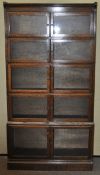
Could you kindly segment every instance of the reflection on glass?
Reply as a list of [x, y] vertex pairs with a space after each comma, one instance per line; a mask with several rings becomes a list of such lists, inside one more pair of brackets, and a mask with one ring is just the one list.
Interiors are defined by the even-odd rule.
[[73, 35], [82, 34], [86, 34], [84, 35], [90, 34], [90, 30], [91, 20], [90, 15], [78, 15], [76, 14], [74, 15], [70, 13], [64, 14], [60, 15], [62, 14], [55, 13], [54, 16], [54, 20], [53, 18], [55, 28], [54, 26], [54, 29], [55, 33], [53, 34], [58, 34], [58, 33], [62, 35], [62, 34]]
[[60, 33], [60, 27], [59, 26], [55, 26], [54, 29], [54, 33], [56, 34]]
[[57, 12], [60, 11], [58, 12], [62, 11], [63, 7], [54, 7], [54, 12], [57, 11]]

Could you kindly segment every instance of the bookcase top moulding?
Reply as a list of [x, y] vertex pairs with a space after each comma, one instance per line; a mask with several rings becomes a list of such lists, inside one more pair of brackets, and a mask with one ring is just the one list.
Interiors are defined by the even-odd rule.
[[11, 3], [5, 2], [3, 3], [5, 7], [8, 6], [16, 7], [20, 7], [23, 6], [21, 7], [26, 6], [34, 6], [32, 5], [39, 6], [44, 6], [42, 7], [46, 6], [50, 7], [48, 6], [55, 6], [53, 7], [60, 6], [60, 7], [63, 6], [68, 6], [66, 7], [70, 6], [68, 7], [74, 6], [75, 8], [75, 6], [79, 7], [77, 6], [82, 7], [90, 6], [97, 7], [97, 2], [91, 3], [57, 3], [59, 4], [55, 3], [57, 4], [53, 3]]

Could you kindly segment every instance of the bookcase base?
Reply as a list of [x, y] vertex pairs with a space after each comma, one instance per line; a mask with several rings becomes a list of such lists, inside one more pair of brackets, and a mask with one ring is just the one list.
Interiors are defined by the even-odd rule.
[[46, 160], [37, 161], [39, 160], [34, 161], [36, 160], [17, 160], [19, 159], [15, 160], [9, 159], [7, 164], [7, 168], [10, 170], [31, 170], [40, 171], [38, 170], [47, 171], [91, 171], [93, 168], [93, 162], [92, 160], [86, 161], [61, 161], [48, 160], [44, 161]]

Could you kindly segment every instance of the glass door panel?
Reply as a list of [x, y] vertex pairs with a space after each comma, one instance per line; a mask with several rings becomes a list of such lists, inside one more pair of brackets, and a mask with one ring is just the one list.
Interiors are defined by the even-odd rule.
[[[8, 153], [10, 155], [8, 156], [19, 157], [28, 157], [26, 158], [32, 157], [47, 156], [47, 129], [43, 128], [26, 128], [16, 127], [12, 129], [13, 131], [13, 133], [9, 133], [7, 133], [12, 135], [13, 134], [12, 139], [12, 146], [11, 144], [12, 148], [12, 153]], [[8, 152], [9, 152], [9, 148], [8, 147]]]
[[71, 35], [87, 35], [91, 34], [91, 13], [76, 13], [78, 12], [74, 13], [70, 13], [70, 12], [68, 13], [54, 13], [53, 20], [53, 34], [54, 36]]
[[11, 101], [12, 99], [12, 117], [15, 118], [46, 118], [48, 117], [47, 104], [47, 97], [45, 96], [30, 96], [24, 95], [26, 96], [20, 96], [16, 95], [18, 96], [12, 96]]
[[42, 67], [30, 66], [32, 65], [28, 66], [27, 65], [25, 66], [11, 66], [11, 90], [39, 90], [44, 90], [48, 89], [48, 68], [46, 67], [40, 66]]
[[54, 129], [54, 155], [56, 156], [69, 157], [75, 157], [77, 160], [77, 158], [82, 156], [84, 157], [88, 157], [90, 152], [89, 151], [89, 144], [88, 146], [89, 140], [89, 128], [60, 128], [58, 129]]
[[54, 96], [54, 118], [57, 119], [62, 119], [60, 120], [65, 119], [73, 119], [74, 121], [78, 119], [80, 120], [82, 119], [86, 121], [88, 120], [91, 114], [90, 110], [92, 107], [90, 103], [91, 99], [91, 98], [88, 97], [90, 96], [78, 96], [70, 95], [72, 96], [68, 95], [69, 96], [65, 95], [67, 96]]
[[[45, 128], [41, 128], [23, 127], [19, 126], [21, 127], [8, 127], [8, 141], [9, 142], [10, 142], [10, 140], [9, 139], [12, 138], [11, 143], [9, 143], [10, 148], [8, 149], [9, 153], [8, 152], [9, 156], [14, 157], [18, 157], [22, 158], [26, 157], [27, 158], [40, 157], [42, 156], [47, 157], [48, 152], [47, 145], [47, 129]], [[13, 130], [12, 131], [12, 132], [9, 131]]]
[[10, 22], [9, 33], [12, 35], [29, 35], [40, 36], [44, 36], [49, 34], [49, 30], [48, 26], [49, 22], [49, 17], [47, 13], [35, 12], [36, 13], [32, 12], [20, 12], [18, 13], [12, 12], [7, 13], [9, 14], [9, 24]]
[[13, 61], [15, 60], [16, 61], [48, 61], [49, 59], [49, 41], [47, 40], [40, 40], [24, 39], [10, 39], [10, 54], [9, 59]]
[[57, 90], [63, 89], [61, 90], [77, 89], [75, 90], [90, 89], [91, 87], [91, 80], [90, 82], [91, 78], [90, 79], [92, 72], [89, 67], [83, 67], [79, 66], [81, 67], [69, 66], [55, 66], [54, 69], [54, 89], [59, 89]]
[[53, 61], [66, 62], [74, 62], [72, 63], [81, 62], [92, 62], [93, 60], [93, 41], [91, 40], [83, 40], [85, 41], [77, 40], [56, 40], [52, 41], [53, 43]]

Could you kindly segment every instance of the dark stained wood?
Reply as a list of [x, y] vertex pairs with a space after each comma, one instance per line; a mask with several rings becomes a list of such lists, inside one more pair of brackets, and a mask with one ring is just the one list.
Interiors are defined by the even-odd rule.
[[[7, 133], [8, 155], [8, 164], [7, 162], [8, 169], [49, 170], [49, 171], [56, 170], [64, 171], [71, 170], [77, 171], [88, 170], [92, 170], [93, 166], [93, 151], [94, 129], [94, 100], [95, 78], [96, 41], [96, 13], [97, 3], [88, 3], [80, 4], [82, 3], [66, 4], [55, 4], [19, 3], [21, 4], [13, 3], [8, 3], [4, 2], [5, 16], [5, 29], [6, 63], [7, 85], [7, 108], [8, 112]], [[47, 80], [45, 80], [43, 85], [46, 84], [47, 88], [19, 88], [17, 87], [13, 88], [13, 70], [23, 69], [28, 67], [29, 71], [32, 68], [47, 68]], [[38, 118], [38, 115], [28, 115], [26, 116], [21, 114], [15, 115], [13, 109], [14, 102], [13, 97], [21, 99], [27, 98], [31, 99], [42, 98], [42, 101], [45, 97], [47, 101], [47, 114], [43, 117], [42, 113]], [[14, 43], [29, 42], [29, 41], [34, 43], [39, 41], [46, 44], [41, 52], [41, 44], [38, 46], [34, 45], [23, 47], [21, 51], [16, 49], [16, 45], [14, 48]], [[20, 147], [16, 146], [16, 131], [19, 130], [19, 134], [23, 135], [24, 131], [29, 129], [31, 132], [30, 136], [23, 136], [24, 142], [27, 144]], [[71, 131], [75, 131], [87, 131], [82, 134], [86, 139], [88, 147], [84, 149], [84, 144], [80, 143], [82, 147], [77, 148], [77, 145], [80, 138], [79, 133], [71, 136]], [[39, 24], [34, 25], [33, 29], [28, 27], [33, 25], [25, 25], [34, 20], [36, 16], [45, 17], [44, 22], [40, 28]], [[41, 150], [39, 145], [35, 148], [31, 148], [28, 142], [34, 138], [34, 144], [36, 144], [35, 139], [39, 139], [41, 134]], [[37, 105], [35, 100], [35, 103], [29, 103], [26, 110], [26, 105], [20, 104], [18, 112], [31, 109], [32, 105]], [[55, 117], [55, 98], [59, 98], [60, 102], [58, 105], [60, 116]], [[84, 115], [84, 101], [83, 98], [87, 98], [88, 104]], [[69, 104], [70, 112], [63, 116], [63, 112], [65, 112], [67, 103]], [[79, 115], [81, 116], [69, 114], [77, 109], [78, 113], [83, 113]], [[58, 34], [55, 30], [56, 24], [61, 25]], [[39, 83], [43, 79], [42, 72], [38, 79]], [[55, 50], [56, 44], [60, 43], [59, 50]], [[71, 152], [69, 139], [71, 140], [73, 148]], [[38, 55], [43, 58], [37, 58], [38, 48], [41, 53]], [[80, 105], [77, 105], [77, 98], [81, 99]], [[42, 148], [46, 139], [46, 148]], [[68, 99], [65, 106], [63, 99]], [[41, 109], [42, 102], [41, 102], [37, 112]], [[32, 51], [31, 56], [26, 53]], [[62, 146], [69, 143], [66, 148]], [[37, 132], [33, 134], [34, 128]], [[72, 104], [71, 101], [74, 97], [74, 101]], [[37, 133], [41, 130], [40, 136]], [[73, 22], [77, 20], [77, 25]], [[48, 53], [46, 57], [44, 52]], [[27, 80], [29, 77], [25, 74]], [[70, 26], [70, 30], [66, 27]], [[58, 131], [58, 135], [54, 134]], [[86, 48], [85, 43], [88, 43]], [[32, 76], [33, 80], [36, 77]], [[33, 46], [35, 49], [31, 50]], [[24, 50], [26, 54], [24, 57]], [[66, 155], [63, 154], [65, 150]], [[42, 133], [43, 129], [45, 134]], [[65, 23], [62, 23], [64, 19]], [[57, 67], [57, 73], [55, 70]], [[76, 104], [74, 103], [76, 98]], [[19, 144], [20, 146], [20, 138], [19, 140]], [[59, 82], [61, 83], [59, 87]], [[58, 145], [59, 147], [54, 147]], [[29, 146], [29, 148], [25, 147]]]
[[93, 169], [93, 162], [92, 160], [88, 161], [77, 161], [73, 162], [69, 161], [65, 161], [59, 160], [60, 161], [49, 160], [33, 161], [35, 160], [27, 161], [21, 161], [20, 159], [18, 160], [12, 160], [8, 159], [8, 163], [7, 166], [10, 171], [10, 169], [13, 170], [15, 169], [20, 170], [38, 170], [40, 169], [44, 171], [46, 170], [47, 171], [54, 171], [52, 170], [59, 171], [89, 171]]
[[48, 7], [52, 6], [53, 7], [57, 6], [62, 7], [62, 6], [67, 7], [74, 7], [72, 6], [77, 7], [92, 7], [96, 8], [97, 6], [97, 2], [91, 3], [67, 3], [69, 4], [63, 3], [59, 4], [55, 3], [57, 4], [53, 3], [46, 3], [48, 4], [44, 3], [19, 3], [21, 4], [15, 3], [10, 3], [4, 2], [4, 7], [8, 7], [6, 8], [11, 7], [20, 7], [18, 8], [22, 7], [21, 8], [25, 7], [29, 6], [27, 7], [34, 6], [38, 6], [39, 8], [42, 7], [48, 6]]

